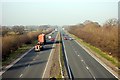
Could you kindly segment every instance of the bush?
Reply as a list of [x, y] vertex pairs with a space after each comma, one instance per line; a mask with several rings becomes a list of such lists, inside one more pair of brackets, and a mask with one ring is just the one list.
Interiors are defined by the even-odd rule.
[[[2, 55], [2, 60], [4, 60], [14, 51], [20, 47], [22, 46], [20, 45], [26, 44], [30, 44], [35, 40], [37, 40], [37, 36], [42, 33], [41, 31], [39, 32], [31, 32], [25, 33], [21, 35], [12, 35], [1, 37], [0, 38], [1, 40], [2, 38], [2, 43], [1, 41], [0, 45], [2, 45], [2, 51], [1, 49], [2, 53], [1, 52]], [[47, 31], [43, 33], [47, 34], [49, 33], [52, 32], [53, 29], [51, 28]]]
[[104, 27], [100, 26], [97, 22], [97, 25], [96, 22], [91, 22], [83, 24], [85, 26], [83, 27], [76, 25], [72, 26], [71, 25], [68, 29], [69, 32], [84, 40], [85, 42], [90, 43], [90, 44], [99, 48], [103, 51], [106, 52], [111, 55], [114, 56], [118, 57], [118, 28], [117, 24], [115, 27], [115, 25], [107, 27], [109, 26], [107, 25], [106, 27], [104, 24]]
[[2, 33], [2, 36], [5, 36], [10, 30], [10, 28], [5, 26], [2, 26], [0, 30], [0, 34], [1, 32], [0, 36]]
[[8, 55], [9, 57], [9, 53], [10, 54], [17, 49], [23, 44], [31, 44], [36, 38], [37, 40], [37, 35], [40, 33], [37, 32], [33, 33], [35, 32], [31, 32], [29, 35], [29, 33], [21, 35], [8, 36], [2, 37], [2, 59], [5, 59]]

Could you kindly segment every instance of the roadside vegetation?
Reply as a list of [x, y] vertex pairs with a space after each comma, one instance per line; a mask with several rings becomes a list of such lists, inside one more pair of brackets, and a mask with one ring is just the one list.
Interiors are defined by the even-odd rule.
[[19, 57], [21, 53], [23, 53], [28, 50], [32, 47], [37, 43], [37, 36], [44, 31], [45, 34], [51, 33], [50, 32], [54, 29], [47, 27], [43, 29], [44, 28], [32, 29], [25, 29], [25, 27], [23, 26], [16, 26], [10, 27], [2, 26], [2, 28], [0, 32], [1, 32], [1, 35], [0, 40], [2, 40], [2, 54], [1, 52], [2, 56], [2, 61], [3, 65], [5, 65], [9, 64], [10, 60], [17, 58], [18, 55]]
[[[116, 63], [116, 61], [114, 60], [119, 60], [120, 62], [120, 58], [118, 57], [120, 57], [118, 49], [118, 23], [117, 19], [110, 19], [103, 25], [99, 25], [99, 23], [90, 21], [88, 20], [83, 23], [76, 25], [70, 26], [66, 28], [68, 32], [76, 36], [81, 39], [81, 42], [86, 42], [87, 44], [84, 43], [85, 45], [89, 47], [93, 50], [99, 54], [103, 57], [112, 62], [112, 63]], [[120, 67], [118, 64], [116, 65]], [[111, 58], [114, 57], [113, 59]], [[116, 59], [114, 59], [115, 57]], [[90, 46], [91, 45], [93, 46]]]

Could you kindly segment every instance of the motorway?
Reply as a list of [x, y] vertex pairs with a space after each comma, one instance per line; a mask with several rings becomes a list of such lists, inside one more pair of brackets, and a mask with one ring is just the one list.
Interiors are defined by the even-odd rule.
[[[67, 62], [69, 67], [70, 73], [70, 74], [72, 77], [73, 78], [90, 78], [94, 80], [101, 78], [107, 79], [118, 80], [107, 70], [97, 61], [91, 56], [80, 46], [79, 45], [75, 40], [64, 40], [63, 38], [64, 38], [63, 34], [68, 36], [67, 37], [67, 38], [71, 38], [63, 31], [61, 31], [62, 37], [62, 39], [63, 44], [66, 56], [68, 60]], [[26, 55], [22, 58], [15, 64], [4, 73], [3, 74], [2, 76], [3, 80], [8, 80], [8, 78], [12, 80], [14, 78], [42, 78], [46, 65], [47, 61], [48, 63], [48, 58], [52, 49], [53, 43], [47, 39], [47, 44], [45, 46], [44, 50], [43, 50], [39, 52], [35, 52], [33, 48], [27, 55]], [[51, 36], [55, 38], [57, 34], [57, 32], [54, 32], [55, 33]]]
[[[26, 55], [22, 58], [15, 64], [4, 73], [3, 72], [2, 78], [8, 80], [8, 78], [42, 78], [43, 73], [47, 62], [48, 60], [48, 58], [52, 49], [53, 43], [54, 42], [52, 42], [47, 39], [46, 41], [47, 41], [46, 45], [45, 45], [43, 50], [39, 52], [35, 52], [33, 48], [27, 55]], [[52, 34], [52, 38], [53, 37], [55, 38], [57, 34], [57, 32], [54, 32], [54, 34]]]
[[103, 80], [106, 78], [107, 80], [109, 79], [114, 80], [114, 79], [116, 80], [114, 76], [107, 70], [98, 62], [83, 49], [77, 42], [74, 41], [76, 40], [64, 40], [65, 34], [67, 38], [70, 38], [70, 36], [63, 31], [61, 31], [63, 43], [66, 55], [66, 56], [68, 59], [68, 64], [70, 71], [72, 79], [73, 78], [90, 78], [94, 80], [95, 80], [99, 78], [104, 78]]

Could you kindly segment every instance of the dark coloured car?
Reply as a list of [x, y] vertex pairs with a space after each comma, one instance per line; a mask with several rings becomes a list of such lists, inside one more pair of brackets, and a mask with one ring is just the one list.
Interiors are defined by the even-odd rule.
[[67, 40], [67, 37], [64, 37], [64, 40]]
[[52, 38], [49, 40], [54, 41], [55, 41], [55, 38]]

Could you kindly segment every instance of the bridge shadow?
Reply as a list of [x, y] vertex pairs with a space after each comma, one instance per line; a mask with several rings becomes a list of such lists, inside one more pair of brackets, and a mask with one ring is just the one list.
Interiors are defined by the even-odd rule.
[[35, 61], [24, 63], [16, 64], [7, 70], [8, 71], [9, 71], [22, 68], [29, 66], [37, 65], [38, 64], [42, 64], [48, 61], [42, 61], [38, 60], [40, 61]]

